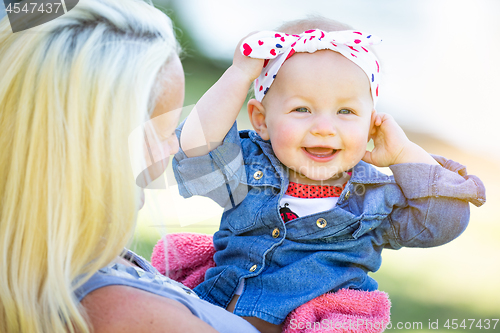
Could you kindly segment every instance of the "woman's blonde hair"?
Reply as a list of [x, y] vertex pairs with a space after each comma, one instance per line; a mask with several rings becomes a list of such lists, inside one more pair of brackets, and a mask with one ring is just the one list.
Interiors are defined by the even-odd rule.
[[155, 104], [155, 86], [160, 69], [178, 50], [170, 19], [150, 4], [140, 0], [80, 0], [76, 7], [64, 15], [41, 26], [13, 34], [5, 17], [0, 23], [0, 332], [89, 332], [82, 308], [73, 294], [76, 277], [88, 277], [118, 256], [133, 233], [139, 196], [130, 165], [127, 138], [134, 128], [146, 121]]

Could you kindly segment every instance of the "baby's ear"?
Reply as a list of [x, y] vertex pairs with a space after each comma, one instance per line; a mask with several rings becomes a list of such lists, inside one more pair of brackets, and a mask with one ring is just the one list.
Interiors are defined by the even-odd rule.
[[265, 108], [262, 103], [254, 99], [250, 99], [247, 105], [247, 108], [250, 121], [255, 131], [260, 135], [263, 140], [269, 140], [269, 136], [266, 121], [266, 112]]

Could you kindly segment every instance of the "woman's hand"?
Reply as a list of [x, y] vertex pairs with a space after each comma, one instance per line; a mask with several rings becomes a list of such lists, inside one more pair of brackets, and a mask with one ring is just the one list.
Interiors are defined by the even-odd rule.
[[370, 138], [374, 140], [374, 148], [370, 153], [368, 150], [362, 160], [379, 167], [386, 167], [392, 165], [404, 163], [416, 163], [439, 164], [425, 150], [408, 139], [402, 128], [398, 125], [392, 116], [382, 113], [373, 113], [372, 118], [372, 125], [370, 134]]

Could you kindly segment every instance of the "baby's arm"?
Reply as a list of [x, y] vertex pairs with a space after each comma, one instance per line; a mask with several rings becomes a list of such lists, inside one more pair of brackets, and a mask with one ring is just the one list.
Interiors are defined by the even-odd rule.
[[469, 201], [478, 207], [485, 202], [485, 191], [483, 183], [475, 176], [467, 174], [464, 167], [458, 163], [438, 157], [433, 157], [422, 148], [409, 140], [399, 126], [391, 116], [384, 114], [375, 114], [373, 120], [373, 129], [371, 135], [375, 146], [372, 152], [367, 152], [363, 160], [381, 167], [390, 166], [396, 182], [404, 194], [404, 200], [397, 204], [391, 214], [388, 236], [389, 242], [394, 249], [402, 246], [413, 247], [426, 247], [442, 245], [459, 236], [467, 226], [470, 212], [469, 207]]
[[258, 77], [263, 66], [263, 60], [259, 59], [248, 58], [241, 54], [239, 44], [234, 54], [232, 67], [231, 65], [216, 83], [203, 95], [187, 118], [180, 137], [180, 145], [182, 149], [188, 157], [202, 156], [213, 150], [220, 145], [235, 121], [247, 95], [248, 89], [253, 80]]
[[374, 113], [372, 117], [372, 129], [370, 135], [374, 142], [374, 149], [370, 152], [367, 151], [363, 159], [364, 161], [379, 167], [386, 167], [397, 164], [408, 163], [422, 163], [438, 165], [439, 163], [428, 153], [422, 148], [408, 139], [402, 129], [396, 122], [393, 117], [387, 114], [380, 113]]
[[482, 205], [486, 200], [484, 184], [477, 176], [467, 174], [466, 169], [463, 165], [439, 156], [435, 156], [440, 165], [431, 165], [423, 163], [407, 163], [397, 164], [390, 167], [396, 182], [404, 197], [394, 203], [386, 229], [389, 243], [395, 248], [402, 246], [411, 247], [429, 247], [442, 245], [458, 237], [467, 227], [470, 215], [469, 202], [478, 207]]

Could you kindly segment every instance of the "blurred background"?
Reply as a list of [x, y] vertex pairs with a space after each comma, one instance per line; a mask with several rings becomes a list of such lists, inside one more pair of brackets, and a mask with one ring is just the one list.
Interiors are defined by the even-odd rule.
[[[234, 49], [241, 38], [254, 30], [272, 30], [286, 21], [318, 14], [350, 24], [356, 29], [369, 32], [382, 38], [384, 42], [374, 47], [382, 64], [383, 78], [377, 111], [392, 114], [411, 139], [431, 153], [445, 156], [466, 165], [469, 173], [478, 175], [486, 185], [488, 202], [480, 208], [471, 205], [470, 226], [459, 238], [443, 246], [427, 249], [384, 250], [382, 268], [372, 275], [379, 283], [379, 289], [387, 292], [392, 300], [392, 321], [394, 326], [398, 323], [422, 323], [420, 331], [446, 332], [445, 321], [460, 323], [465, 319], [467, 329], [459, 327], [459, 331], [480, 332], [493, 330], [494, 319], [500, 319], [500, 220], [498, 211], [500, 206], [500, 146], [498, 138], [500, 130], [500, 0], [460, 0], [307, 0], [242, 1], [228, 0], [155, 0], [155, 5], [167, 13], [174, 22], [180, 42], [184, 50], [183, 63], [186, 75], [186, 96], [183, 120], [196, 102], [230, 65]], [[205, 198], [184, 199], [179, 197], [172, 170], [168, 169], [158, 185], [161, 189], [146, 190], [146, 204], [139, 214], [138, 228], [130, 248], [149, 259], [153, 247], [157, 240], [168, 232], [196, 232], [212, 234], [217, 230], [222, 209]], [[238, 119], [240, 129], [251, 128], [244, 108]], [[439, 330], [429, 330], [429, 323], [439, 323]], [[490, 319], [490, 327], [486, 330], [486, 319]], [[494, 330], [500, 331], [500, 322]]]

